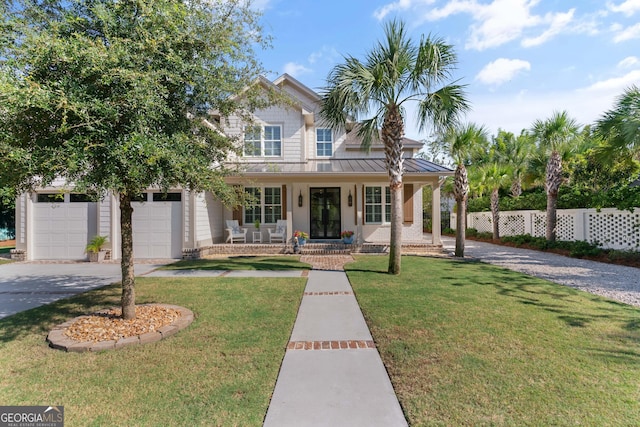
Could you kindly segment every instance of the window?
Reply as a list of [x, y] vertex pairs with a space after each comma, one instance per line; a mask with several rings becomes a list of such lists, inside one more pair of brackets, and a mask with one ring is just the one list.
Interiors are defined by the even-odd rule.
[[281, 134], [279, 126], [264, 126], [264, 156], [281, 156]]
[[[365, 221], [368, 223], [387, 223], [391, 222], [391, 202], [390, 187], [365, 187]], [[383, 189], [384, 191], [384, 200], [383, 197]]]
[[332, 132], [331, 129], [316, 129], [316, 148], [317, 150], [316, 155], [320, 157], [321, 156], [332, 156], [333, 152]]
[[281, 192], [281, 188], [277, 187], [268, 187], [264, 189], [264, 198], [265, 214], [264, 223], [275, 223], [282, 218], [282, 209]]
[[281, 149], [282, 145], [281, 134], [281, 130], [280, 126], [251, 126], [246, 128], [245, 127], [244, 140], [244, 156], [251, 157], [258, 157], [262, 156], [269, 157], [274, 157], [281, 156]]
[[246, 206], [244, 212], [244, 222], [249, 224], [253, 223], [257, 220], [262, 223], [269, 224], [275, 223], [282, 218], [282, 191], [280, 187], [271, 187], [259, 188], [249, 187], [244, 190], [253, 200], [251, 205]]
[[64, 203], [64, 194], [62, 193], [38, 193], [37, 196], [37, 203]]
[[173, 192], [175, 193], [153, 193], [152, 200], [155, 202], [177, 202], [181, 201], [181, 196], [182, 194], [178, 192]]
[[91, 202], [92, 201], [89, 195], [85, 194], [77, 193], [71, 193], [70, 196], [70, 202], [73, 203]]
[[253, 223], [257, 220], [261, 221], [261, 193], [260, 188], [249, 187], [251, 188], [245, 188], [250, 204], [246, 206], [245, 205], [244, 223], [247, 224]]

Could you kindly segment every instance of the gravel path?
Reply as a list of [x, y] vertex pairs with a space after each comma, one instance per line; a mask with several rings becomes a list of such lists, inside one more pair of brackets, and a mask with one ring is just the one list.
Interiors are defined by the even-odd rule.
[[[475, 258], [489, 263], [592, 293], [628, 304], [640, 307], [640, 269], [567, 257], [550, 253], [508, 247], [481, 242], [467, 240], [465, 246], [465, 257]], [[452, 238], [443, 237], [443, 244], [446, 249], [453, 251], [456, 243]]]

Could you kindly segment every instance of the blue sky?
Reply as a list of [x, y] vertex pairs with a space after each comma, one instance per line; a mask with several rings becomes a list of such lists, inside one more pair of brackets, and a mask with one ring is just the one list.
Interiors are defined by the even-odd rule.
[[[463, 120], [485, 125], [493, 135], [500, 128], [516, 133], [530, 126], [535, 120], [549, 118], [554, 111], [565, 110], [581, 124], [591, 124], [607, 110], [612, 108], [617, 97], [632, 84], [640, 85], [640, 0], [582, 1], [550, 0], [284, 0], [258, 0], [253, 3], [263, 12], [262, 22], [266, 33], [273, 37], [273, 48], [258, 53], [272, 80], [285, 71], [316, 91], [324, 85], [329, 71], [347, 55], [362, 58], [383, 35], [383, 24], [393, 18], [404, 20], [414, 40], [430, 33], [441, 37], [455, 48], [459, 60], [456, 78], [468, 85], [467, 92], [473, 108]], [[428, 138], [427, 134], [418, 132], [413, 114], [408, 111], [406, 135], [417, 140]]]

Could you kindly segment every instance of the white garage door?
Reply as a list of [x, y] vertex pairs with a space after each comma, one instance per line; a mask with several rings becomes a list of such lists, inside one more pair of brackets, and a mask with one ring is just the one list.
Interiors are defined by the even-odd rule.
[[84, 202], [70, 203], [66, 195], [67, 202], [49, 202], [41, 200], [33, 205], [33, 242], [34, 248], [33, 259], [40, 260], [82, 260], [87, 258], [85, 248], [90, 238], [95, 234], [96, 226], [96, 204]]
[[[182, 258], [182, 204], [180, 200], [170, 201], [157, 201], [149, 194], [149, 201], [143, 203], [137, 202], [132, 203], [133, 209], [133, 235], [134, 257], [139, 259], [158, 258]], [[169, 195], [179, 195], [181, 193], [169, 193]], [[181, 199], [175, 196], [174, 199]]]

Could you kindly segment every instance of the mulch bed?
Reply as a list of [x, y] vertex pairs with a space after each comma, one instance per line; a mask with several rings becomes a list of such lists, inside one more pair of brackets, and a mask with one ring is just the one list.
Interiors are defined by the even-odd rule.
[[63, 333], [72, 340], [80, 342], [96, 342], [118, 340], [155, 331], [164, 326], [171, 324], [181, 316], [180, 312], [174, 309], [155, 305], [136, 306], [136, 319], [127, 320], [121, 319], [121, 308], [110, 309], [82, 317], [74, 322]]

